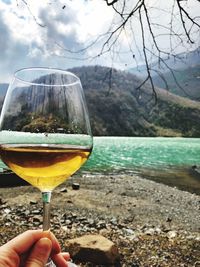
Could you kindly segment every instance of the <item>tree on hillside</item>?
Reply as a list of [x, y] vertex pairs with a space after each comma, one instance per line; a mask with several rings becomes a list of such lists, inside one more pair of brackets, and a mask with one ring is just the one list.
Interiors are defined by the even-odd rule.
[[[151, 0], [103, 0], [108, 8], [113, 9], [115, 15], [109, 28], [100, 34], [93, 40], [80, 49], [74, 50], [56, 41], [57, 47], [64, 51], [64, 57], [84, 58], [88, 51], [95, 46], [100, 48], [96, 55], [91, 56], [91, 59], [97, 58], [109, 53], [113, 59], [119, 59], [128, 53], [131, 54], [132, 59], [137, 65], [142, 57], [146, 67], [146, 76], [141, 83], [138, 89], [148, 81], [150, 84], [156, 99], [156, 94], [154, 84], [152, 77], [155, 73], [161, 77], [167, 88], [167, 83], [161, 71], [152, 64], [156, 60], [159, 65], [164, 68], [169, 70], [177, 83], [173, 70], [166, 62], [166, 58], [172, 57], [176, 60], [183, 60], [177, 55], [177, 51], [190, 51], [199, 48], [200, 20], [200, 15], [193, 15], [194, 11], [194, 5], [196, 4], [196, 10], [200, 9], [200, 0], [175, 0], [165, 1], [159, 0], [155, 1]], [[64, 4], [58, 0], [58, 5], [62, 12], [66, 12], [67, 7], [71, 2]], [[121, 44], [122, 39], [126, 41], [128, 51], [122, 51]], [[44, 23], [38, 21], [36, 17], [31, 13], [37, 24], [41, 27], [45, 27]], [[29, 9], [28, 1], [21, 0], [27, 7]], [[112, 76], [112, 67], [109, 73], [111, 79]], [[161, 17], [165, 21], [161, 23]]]

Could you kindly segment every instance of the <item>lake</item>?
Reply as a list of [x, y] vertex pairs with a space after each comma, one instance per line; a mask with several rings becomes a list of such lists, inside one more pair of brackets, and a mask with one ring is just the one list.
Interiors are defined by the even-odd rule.
[[[158, 137], [154, 138], [144, 137], [145, 138], [137, 137], [94, 137], [94, 148], [91, 157], [79, 173], [99, 173], [113, 175], [122, 173], [126, 173], [130, 175], [138, 175], [144, 178], [153, 180], [173, 186], [195, 193], [200, 194], [200, 169], [200, 138], [164, 138]], [[1, 167], [4, 163], [0, 163]]]
[[167, 184], [172, 186], [176, 186], [181, 189], [200, 194], [200, 175], [195, 168], [195, 166], [200, 167], [200, 138], [164, 138], [158, 137], [154, 138], [144, 137], [145, 138], [137, 137], [94, 137], [94, 148], [91, 156], [86, 165], [82, 168], [82, 172], [113, 174], [125, 173], [133, 175], [138, 175], [148, 179]]

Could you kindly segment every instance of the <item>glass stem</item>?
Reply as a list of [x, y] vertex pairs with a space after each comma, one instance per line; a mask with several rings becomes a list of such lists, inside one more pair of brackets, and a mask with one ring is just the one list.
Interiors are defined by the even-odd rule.
[[43, 208], [43, 231], [48, 231], [50, 228], [50, 205], [51, 195], [51, 191], [47, 192], [42, 192]]

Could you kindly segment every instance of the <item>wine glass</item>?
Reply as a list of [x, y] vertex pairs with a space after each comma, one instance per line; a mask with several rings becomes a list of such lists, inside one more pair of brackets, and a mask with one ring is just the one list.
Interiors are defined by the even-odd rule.
[[[72, 73], [63, 70], [47, 68], [26, 68], [16, 72], [7, 92], [0, 119], [0, 154], [3, 161], [12, 171], [38, 189], [42, 192], [43, 210], [43, 231], [50, 230], [50, 205], [51, 193], [54, 188], [62, 183], [80, 168], [88, 158], [91, 152], [93, 142], [87, 108], [83, 91], [79, 78]], [[46, 266], [55, 266], [50, 259]], [[76, 266], [69, 262], [69, 266]]]

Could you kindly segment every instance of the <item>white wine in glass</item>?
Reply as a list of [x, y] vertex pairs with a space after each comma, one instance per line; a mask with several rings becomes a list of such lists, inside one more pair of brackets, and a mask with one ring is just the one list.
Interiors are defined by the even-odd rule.
[[[43, 231], [50, 230], [50, 205], [51, 193], [54, 188], [62, 183], [80, 168], [88, 158], [92, 150], [93, 142], [87, 108], [83, 91], [79, 78], [72, 73], [63, 70], [47, 68], [30, 68], [17, 71], [8, 89], [1, 113], [0, 122], [0, 154], [3, 161], [10, 169], [20, 177], [39, 189], [42, 193], [43, 207]], [[45, 266], [55, 266], [51, 261]]]

